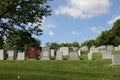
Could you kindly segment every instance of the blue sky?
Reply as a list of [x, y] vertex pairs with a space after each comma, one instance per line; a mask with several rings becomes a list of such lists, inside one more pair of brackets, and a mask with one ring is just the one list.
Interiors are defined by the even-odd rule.
[[43, 47], [47, 42], [56, 42], [58, 43], [69, 42], [67, 43], [71, 42], [76, 41], [80, 43], [84, 42], [86, 40], [94, 39], [99, 36], [102, 31], [109, 29], [111, 29], [114, 21], [119, 18], [120, 18], [120, 8], [119, 3], [120, 5], [120, 0], [53, 0], [55, 1], [51, 1], [48, 3], [51, 7], [52, 11], [52, 15], [48, 17], [44, 18], [43, 23], [43, 35], [36, 38], [41, 39]]

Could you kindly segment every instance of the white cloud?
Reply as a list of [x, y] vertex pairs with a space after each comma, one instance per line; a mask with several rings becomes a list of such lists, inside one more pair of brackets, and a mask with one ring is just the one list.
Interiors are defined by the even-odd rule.
[[120, 19], [120, 16], [118, 16], [113, 19], [107, 22], [109, 25], [113, 25], [114, 22], [118, 19]]
[[46, 28], [56, 28], [56, 25], [51, 23], [46, 23]]
[[53, 23], [49, 21], [45, 18], [44, 18], [42, 22], [42, 25], [43, 29], [54, 28], [56, 28], [56, 24]]
[[74, 35], [79, 35], [79, 33], [78, 32], [72, 31], [71, 34]]
[[54, 36], [55, 35], [53, 31], [49, 31], [48, 33], [50, 36]]
[[105, 28], [101, 27], [91, 27], [91, 31], [92, 31], [99, 34], [103, 31], [106, 30]]
[[81, 18], [81, 19], [88, 18], [89, 18], [103, 14], [108, 12], [110, 4], [110, 1], [108, 0], [98, 0], [100, 1], [96, 0], [67, 0], [67, 4], [59, 7], [60, 8], [56, 9], [55, 14], [59, 15], [60, 14], [65, 14], [71, 16], [76, 19]]

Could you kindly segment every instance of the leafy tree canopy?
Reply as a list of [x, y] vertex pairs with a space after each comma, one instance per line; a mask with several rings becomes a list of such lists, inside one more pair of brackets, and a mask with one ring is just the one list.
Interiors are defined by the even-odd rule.
[[0, 49], [4, 48], [3, 47], [4, 41], [2, 36], [0, 36]]
[[87, 41], [82, 44], [83, 45], [89, 46], [89, 47], [93, 45], [95, 46], [108, 45], [112, 45], [116, 46], [120, 45], [120, 19], [116, 20], [116, 21], [113, 26], [112, 29], [103, 31], [98, 37], [98, 38], [95, 39], [97, 40], [91, 40]]
[[48, 16], [50, 15], [51, 9], [50, 11], [50, 6], [47, 4], [48, 0], [0, 0], [0, 33], [3, 35], [7, 34], [9, 32], [14, 32], [16, 30], [23, 30], [28, 32], [31, 33], [38, 35], [41, 35], [42, 34], [42, 30], [40, 28], [42, 21], [43, 17]]
[[[9, 33], [9, 34], [6, 39], [5, 41], [4, 48], [4, 49], [9, 50], [17, 49], [21, 50], [25, 48], [34, 47], [36, 47], [40, 45], [40, 41], [35, 39], [35, 38], [32, 37], [30, 33], [22, 31], [23, 30], [17, 30], [17, 32], [16, 30], [14, 34], [14, 32]], [[23, 37], [23, 35], [24, 35], [24, 36]]]
[[118, 19], [114, 24], [112, 29], [111, 30], [116, 36], [120, 37], [120, 19]]

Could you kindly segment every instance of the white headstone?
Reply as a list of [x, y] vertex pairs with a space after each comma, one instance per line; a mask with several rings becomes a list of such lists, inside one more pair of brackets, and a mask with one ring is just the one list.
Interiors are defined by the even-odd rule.
[[79, 48], [78, 53], [80, 57], [81, 53], [81, 52]]
[[119, 46], [120, 48], [120, 45]]
[[0, 60], [4, 60], [4, 52], [3, 51], [5, 50], [1, 49], [0, 52]]
[[110, 50], [104, 50], [104, 52], [102, 54], [102, 59], [112, 59], [112, 51]]
[[25, 53], [23, 52], [18, 52], [17, 59], [18, 60], [25, 60]]
[[41, 60], [50, 60], [50, 48], [48, 47], [43, 47], [42, 50], [42, 56]]
[[88, 46], [84, 46], [80, 48], [82, 52], [83, 51], [89, 51]]
[[119, 51], [119, 47], [114, 47], [115, 52], [116, 51]]
[[99, 49], [99, 53], [102, 54], [102, 53], [106, 53], [106, 47], [102, 46], [97, 49]]
[[14, 60], [14, 51], [7, 51], [8, 56], [7, 60]]
[[117, 55], [112, 55], [112, 65], [120, 65], [120, 55], [119, 55], [115, 54]]
[[112, 45], [107, 45], [107, 50], [112, 50], [113, 51], [114, 50], [114, 46]]
[[61, 50], [58, 50], [56, 56], [56, 60], [63, 60], [63, 54], [59, 51]]
[[102, 49], [107, 49], [105, 45], [104, 45], [97, 47], [98, 51], [98, 53], [100, 53]]
[[74, 47], [69, 47], [69, 60], [79, 60], [79, 55], [77, 49], [74, 49]]
[[69, 48], [67, 47], [61, 47], [60, 49], [60, 53], [63, 53], [63, 56], [65, 56], [69, 54]]
[[78, 52], [72, 51], [74, 52], [69, 52], [69, 60], [79, 60], [79, 57]]
[[98, 48], [94, 47], [96, 46], [91, 46], [93, 47], [90, 47], [90, 51], [93, 53], [98, 53], [99, 52]]
[[53, 53], [55, 53], [53, 48], [52, 50], [51, 48], [51, 56], [55, 56], [55, 54]]
[[114, 47], [115, 52], [116, 51], [120, 51], [120, 47], [118, 46], [119, 47]]
[[92, 53], [91, 50], [88, 54], [88, 60], [92, 60]]

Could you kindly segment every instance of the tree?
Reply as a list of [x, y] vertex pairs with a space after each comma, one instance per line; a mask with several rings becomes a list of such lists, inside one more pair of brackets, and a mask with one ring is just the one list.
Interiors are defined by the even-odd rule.
[[97, 38], [96, 43], [97, 41], [99, 46], [102, 45], [112, 45], [116, 46], [120, 45], [120, 19], [119, 19], [117, 20], [116, 20], [112, 28], [113, 29], [107, 30], [102, 32], [100, 36]]
[[3, 47], [4, 42], [2, 41], [4, 41], [2, 36], [0, 36], [0, 49], [4, 48]]
[[72, 43], [72, 46], [80, 48], [79, 47], [79, 43], [75, 41]]
[[[17, 32], [16, 30], [14, 34], [14, 32], [9, 33], [9, 34], [6, 39], [6, 41], [5, 39], [4, 49], [10, 50], [17, 49], [21, 50], [25, 48], [32, 47], [36, 47], [40, 45], [40, 41], [35, 39], [35, 38], [32, 37], [30, 33], [22, 31], [23, 30], [17, 30]], [[24, 37], [23, 35], [24, 33]], [[17, 33], [17, 34], [16, 35], [16, 33]]]
[[111, 30], [116, 36], [120, 37], [120, 19], [116, 20], [116, 22], [114, 24], [112, 29]]
[[112, 45], [116, 46], [120, 45], [120, 19], [116, 20], [116, 21], [113, 26], [112, 29], [103, 31], [96, 39], [97, 40], [90, 40], [83, 43], [82, 42], [82, 47], [84, 45], [89, 47], [93, 45], [97, 46], [106, 45]]
[[50, 44], [50, 48], [53, 49], [58, 49], [59, 48], [59, 44], [56, 43], [58, 42], [54, 42]]
[[50, 42], [48, 42], [44, 45], [47, 46], [49, 47], [50, 46]]
[[84, 42], [84, 43], [81, 44], [81, 46], [88, 46], [89, 49], [91, 46], [97, 46], [96, 41], [97, 40], [92, 39], [94, 40], [89, 40]]
[[97, 41], [99, 46], [102, 45], [114, 45], [114, 43], [116, 36], [114, 35], [112, 31], [108, 31], [106, 30], [107, 31], [103, 31], [99, 37], [98, 36]]
[[0, 34], [4, 35], [8, 33], [9, 32], [15, 32], [15, 30], [25, 30], [23, 31], [27, 32], [37, 35], [41, 35], [42, 33], [42, 31], [40, 27], [42, 22], [43, 17], [45, 16], [49, 16], [51, 11], [50, 9], [50, 5], [49, 7], [47, 3], [49, 1], [47, 0], [0, 0]]

